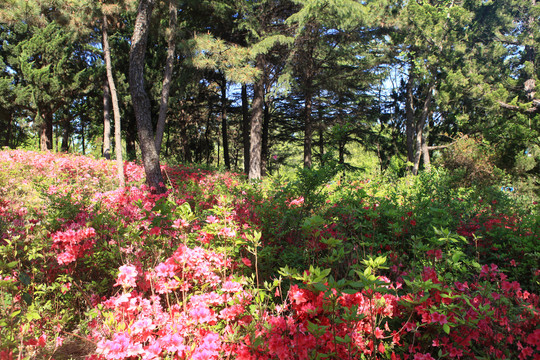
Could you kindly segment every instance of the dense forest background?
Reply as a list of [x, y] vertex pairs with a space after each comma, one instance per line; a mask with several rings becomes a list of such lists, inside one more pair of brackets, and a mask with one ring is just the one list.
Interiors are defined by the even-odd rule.
[[339, 163], [348, 168], [371, 166], [371, 171], [416, 174], [436, 161], [450, 169], [459, 169], [466, 181], [499, 181], [511, 175], [524, 188], [537, 188], [540, 171], [540, 98], [536, 94], [540, 60], [538, 51], [540, 6], [533, 0], [426, 0], [422, 1], [382, 0], [262, 0], [162, 1], [8, 0], [0, 6], [0, 146], [74, 152], [120, 159], [142, 159], [150, 183], [155, 185], [162, 179], [148, 175], [160, 161], [205, 164], [247, 173], [253, 179], [301, 164], [308, 167]]

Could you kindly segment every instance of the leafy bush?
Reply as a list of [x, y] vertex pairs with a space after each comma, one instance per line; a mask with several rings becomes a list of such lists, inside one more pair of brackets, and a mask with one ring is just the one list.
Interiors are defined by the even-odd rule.
[[[350, 358], [371, 359], [504, 358], [534, 359], [540, 348], [538, 245], [540, 240], [538, 204], [489, 186], [455, 187], [454, 173], [438, 167], [417, 177], [363, 179], [351, 173], [333, 177], [336, 169], [316, 169], [300, 172], [297, 179], [285, 185], [276, 180], [250, 184], [237, 174], [212, 172], [182, 167], [165, 167], [172, 189], [164, 196], [153, 196], [141, 184], [142, 168], [126, 163], [127, 188], [112, 190], [109, 175], [114, 173], [112, 163], [62, 155], [1, 151], [1, 175], [0, 198], [0, 359], [69, 358], [75, 355], [71, 340], [86, 341], [86, 359], [176, 358], [181, 359], [273, 359]], [[20, 168], [26, 169], [26, 179], [20, 178]], [[26, 208], [19, 199], [29, 198]], [[72, 162], [85, 171], [76, 171]]]
[[469, 186], [476, 184], [483, 186], [498, 185], [501, 181], [503, 176], [503, 172], [495, 166], [493, 159], [494, 154], [491, 150], [489, 145], [481, 140], [463, 136], [442, 153], [441, 165], [451, 171], [454, 177], [454, 180], [457, 186]]

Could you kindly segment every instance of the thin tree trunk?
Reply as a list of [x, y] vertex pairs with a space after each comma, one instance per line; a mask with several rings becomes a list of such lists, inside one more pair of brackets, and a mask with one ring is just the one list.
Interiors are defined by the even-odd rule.
[[323, 130], [322, 126], [318, 128], [319, 136], [319, 144], [320, 162], [321, 166], [324, 166], [324, 139]]
[[110, 88], [108, 83], [107, 76], [104, 81], [103, 88], [103, 113], [104, 121], [103, 142], [102, 155], [108, 160], [110, 160], [110, 152], [111, 141], [110, 137], [111, 133], [111, 124], [110, 119], [111, 105], [111, 101]]
[[263, 102], [264, 107], [263, 114], [262, 139], [261, 160], [261, 175], [266, 177], [267, 171], [267, 166], [269, 154], [269, 128], [270, 116], [269, 109], [268, 105], [266, 101]]
[[70, 124], [70, 120], [72, 119], [66, 118], [63, 123], [64, 127], [62, 137], [61, 148], [61, 152], [68, 152], [69, 150], [69, 146]]
[[413, 167], [413, 175], [417, 175], [418, 173], [423, 147], [422, 142], [425, 142], [424, 137], [424, 129], [429, 113], [429, 109], [431, 102], [434, 86], [433, 82], [428, 86], [426, 97], [424, 102], [423, 107], [422, 113], [416, 128], [416, 145], [414, 162]]
[[116, 88], [112, 72], [112, 64], [110, 54], [110, 48], [108, 39], [107, 20], [106, 15], [103, 15], [102, 26], [103, 45], [106, 68], [107, 77], [112, 103], [114, 119], [115, 133], [115, 150], [117, 170], [117, 177], [119, 181], [119, 186], [124, 188], [125, 184], [121, 137], [121, 121]]
[[136, 147], [137, 139], [137, 126], [135, 116], [134, 109], [130, 109], [129, 113], [126, 115], [127, 121], [127, 125], [125, 131], [126, 133], [125, 137], [126, 153], [126, 160], [135, 160], [137, 157], [137, 145]]
[[175, 36], [177, 24], [177, 0], [169, 0], [169, 21], [168, 44], [167, 56], [164, 74], [160, 106], [155, 138], [155, 143], [158, 156], [160, 151], [164, 132], [168, 106], [168, 102], [174, 62], [175, 56]]
[[143, 164], [146, 176], [146, 182], [152, 192], [159, 193], [164, 193], [166, 190], [160, 166], [159, 158], [156, 148], [154, 138], [151, 115], [151, 108], [149, 99], [144, 88], [144, 62], [148, 36], [150, 28], [150, 21], [155, 0], [141, 0], [138, 8], [133, 35], [131, 39], [131, 46], [129, 55], [129, 78], [130, 90], [136, 118], [139, 143], [141, 150]]
[[189, 142], [188, 131], [188, 122], [189, 124], [188, 118], [192, 115], [186, 115], [186, 112], [181, 103], [180, 117], [181, 119], [180, 131], [180, 135], [182, 144], [182, 148], [184, 156], [184, 161], [188, 163], [192, 163], [191, 151]]
[[242, 105], [242, 120], [243, 128], [242, 126], [243, 136], [244, 162], [244, 171], [246, 174], [249, 173], [250, 155], [250, 120], [248, 110], [248, 106], [247, 85], [243, 84], [241, 93]]
[[[413, 141], [414, 135], [414, 106], [413, 83], [413, 65], [411, 61], [411, 65], [409, 71], [409, 75], [406, 87], [406, 137], [407, 157], [407, 161], [414, 164], [414, 145]], [[407, 166], [409, 173], [413, 170], [411, 165]]]
[[323, 114], [322, 110], [323, 110], [321, 97], [320, 94], [320, 90], [319, 92], [319, 101], [317, 110], [318, 116], [318, 121], [319, 143], [319, 150], [320, 162], [321, 166], [324, 166], [324, 133], [323, 118]]
[[[261, 176], [261, 163], [262, 141], [262, 129], [264, 105], [264, 76], [262, 76], [254, 82], [254, 96], [252, 106], [250, 140], [250, 164], [248, 178], [251, 179], [259, 179]], [[257, 58], [257, 67], [261, 72], [264, 71], [264, 61], [261, 54]]]
[[424, 131], [424, 133], [422, 137], [422, 154], [424, 165], [425, 171], [430, 171], [431, 169], [430, 156], [429, 152], [429, 148], [427, 140], [428, 136], [427, 135], [427, 131]]
[[230, 171], [230, 159], [229, 148], [228, 135], [227, 112], [227, 99], [226, 92], [227, 82], [224, 76], [221, 83], [221, 118], [223, 147], [224, 161], [226, 169]]
[[82, 151], [82, 155], [85, 155], [86, 153], [86, 149], [85, 132], [85, 123], [83, 119], [81, 119], [81, 137]]
[[312, 140], [313, 126], [311, 117], [312, 111], [312, 94], [308, 91], [306, 95], [305, 101], [304, 116], [304, 167], [308, 168], [312, 166]]
[[169, 158], [170, 144], [170, 124], [167, 124], [166, 129], [166, 133], [167, 135], [165, 145], [165, 158]]

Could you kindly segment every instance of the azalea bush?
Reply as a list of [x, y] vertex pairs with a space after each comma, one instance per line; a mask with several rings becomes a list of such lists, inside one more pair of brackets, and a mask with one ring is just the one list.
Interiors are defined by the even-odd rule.
[[[455, 181], [444, 168], [402, 179], [362, 178], [362, 174], [336, 173], [336, 169], [302, 170], [296, 179], [285, 181], [275, 178], [251, 184], [240, 174], [215, 172], [182, 166], [163, 167], [169, 192], [155, 196], [143, 185], [144, 171], [137, 163], [125, 162], [126, 188], [115, 187], [115, 163], [81, 156], [11, 150], [0, 154], [0, 359], [328, 359], [424, 359], [457, 358], [537, 359], [540, 352], [539, 272], [539, 205], [488, 186], [455, 187]], [[73, 343], [85, 344], [74, 350]]]

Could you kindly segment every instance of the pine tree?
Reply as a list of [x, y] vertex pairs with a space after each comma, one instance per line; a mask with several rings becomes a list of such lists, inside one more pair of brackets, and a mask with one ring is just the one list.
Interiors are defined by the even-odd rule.
[[155, 144], [150, 105], [150, 101], [144, 87], [144, 63], [151, 18], [154, 4], [154, 0], [140, 0], [133, 35], [131, 39], [130, 60], [129, 76], [130, 90], [136, 117], [139, 142], [141, 149], [143, 164], [146, 175], [146, 182], [153, 192], [162, 193], [166, 191], [160, 165], [158, 153]]

